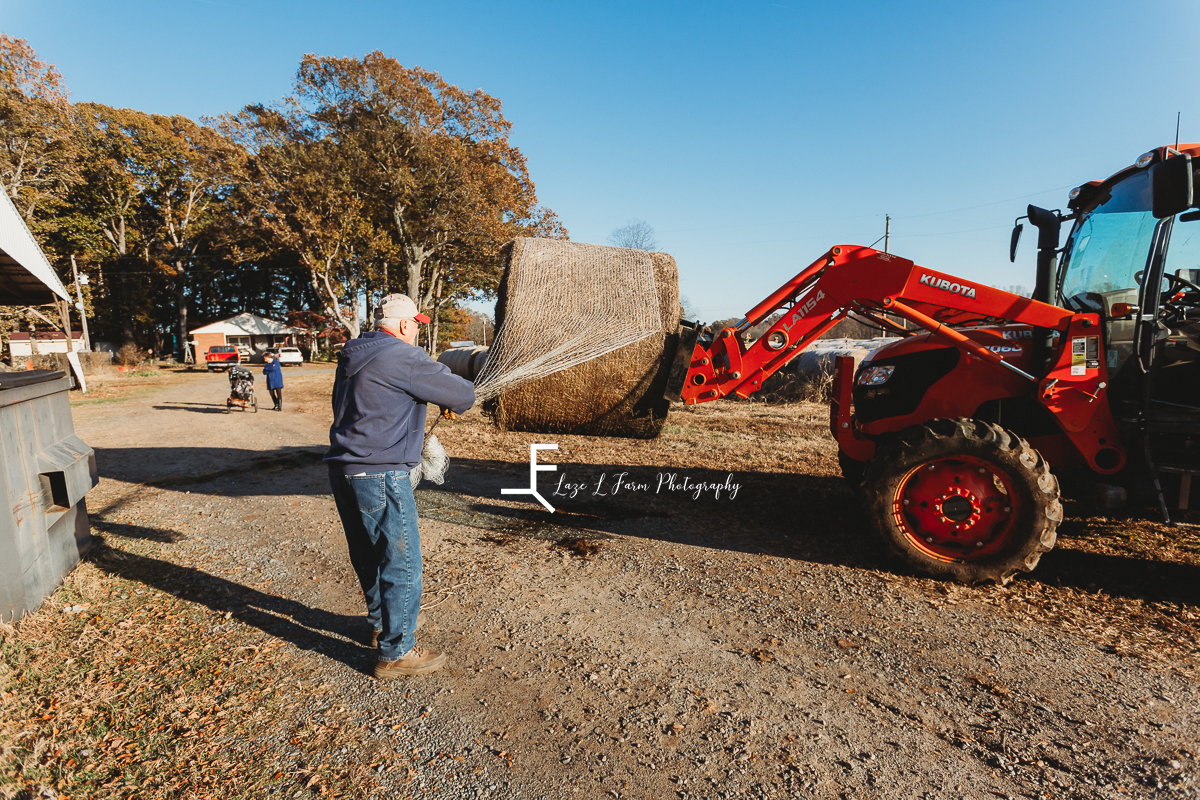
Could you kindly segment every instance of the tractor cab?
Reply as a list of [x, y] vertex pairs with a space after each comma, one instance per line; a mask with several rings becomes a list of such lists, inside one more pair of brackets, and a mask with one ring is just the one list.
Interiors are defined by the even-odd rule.
[[1056, 303], [1073, 311], [1099, 313], [1104, 323], [1104, 356], [1112, 383], [1108, 398], [1131, 453], [1139, 453], [1148, 442], [1152, 462], [1167, 473], [1200, 468], [1200, 210], [1195, 209], [1193, 154], [1200, 157], [1200, 144], [1158, 149], [1145, 154], [1132, 166], [1103, 181], [1088, 183], [1071, 192], [1072, 227], [1057, 270]]

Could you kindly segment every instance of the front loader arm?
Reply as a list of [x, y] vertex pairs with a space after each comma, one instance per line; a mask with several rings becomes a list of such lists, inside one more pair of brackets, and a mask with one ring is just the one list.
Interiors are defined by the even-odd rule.
[[[1017, 322], [1066, 331], [1073, 314], [1060, 308], [923, 268], [906, 259], [865, 247], [837, 245], [755, 307], [734, 327], [715, 332], [710, 345], [692, 340], [691, 352], [679, 352], [674, 372], [676, 383], [671, 394], [688, 405], [734, 394], [744, 398], [761, 388], [764, 381], [853, 311], [888, 326], [886, 315], [904, 318], [974, 355], [999, 366], [1013, 369], [1000, 356], [948, 327], [973, 321]], [[782, 316], [765, 335], [746, 348], [738, 334], [781, 310]], [[680, 386], [678, 379], [686, 362], [687, 368]]]
[[[714, 332], [711, 342], [699, 340], [699, 329], [684, 330], [668, 383], [667, 398], [690, 405], [732, 395], [745, 398], [761, 388], [766, 379], [802, 353], [812, 343], [852, 312], [898, 330], [889, 318], [903, 318], [977, 359], [1026, 378], [1039, 402], [1053, 413], [1057, 422], [1095, 470], [1110, 473], [1125, 461], [1123, 451], [1112, 447], [1118, 436], [1107, 403], [1099, 401], [1108, 384], [1104, 361], [1079, 370], [1068, 345], [1099, 334], [1098, 316], [1078, 313], [921, 267], [906, 259], [865, 247], [846, 245], [834, 247], [752, 309], [736, 326]], [[1060, 349], [1048, 374], [1034, 377], [1011, 364], [998, 353], [951, 326], [1006, 323], [1026, 324], [1060, 332]], [[783, 314], [763, 336], [747, 347], [739, 334], [779, 311]]]

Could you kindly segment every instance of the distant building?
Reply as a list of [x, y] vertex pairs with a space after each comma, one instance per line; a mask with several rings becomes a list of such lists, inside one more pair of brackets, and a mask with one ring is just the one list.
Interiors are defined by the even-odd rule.
[[243, 313], [231, 318], [194, 329], [190, 333], [197, 361], [201, 360], [210, 347], [217, 345], [243, 345], [257, 353], [274, 346], [295, 346], [296, 338], [302, 331], [270, 319], [247, 313]]
[[[36, 340], [37, 354], [58, 353], [68, 353], [66, 337], [61, 331], [35, 333], [33, 340], [29, 332], [14, 332], [9, 334], [9, 341], [10, 355], [13, 359], [22, 358], [28, 358], [34, 355], [33, 345]], [[71, 349], [76, 352], [84, 351], [82, 332], [74, 329], [71, 333], [72, 338]]]

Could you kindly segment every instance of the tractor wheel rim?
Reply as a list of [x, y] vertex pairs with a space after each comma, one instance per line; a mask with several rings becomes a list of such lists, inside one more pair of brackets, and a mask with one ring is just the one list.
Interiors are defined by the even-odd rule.
[[893, 499], [893, 513], [897, 525], [915, 548], [940, 561], [974, 561], [989, 558], [1004, 550], [1010, 541], [1021, 508], [1012, 477], [1006, 470], [985, 460], [968, 456], [956, 456], [927, 461], [909, 471], [900, 482]]

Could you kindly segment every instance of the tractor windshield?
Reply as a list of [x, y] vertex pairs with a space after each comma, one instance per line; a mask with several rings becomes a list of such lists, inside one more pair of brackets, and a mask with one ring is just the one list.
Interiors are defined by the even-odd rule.
[[1151, 197], [1148, 171], [1142, 170], [1112, 186], [1094, 207], [1084, 212], [1072, 232], [1060, 295], [1067, 302], [1081, 294], [1092, 293], [1105, 294], [1123, 290], [1135, 289], [1146, 266], [1153, 235], [1157, 221], [1151, 213]]

